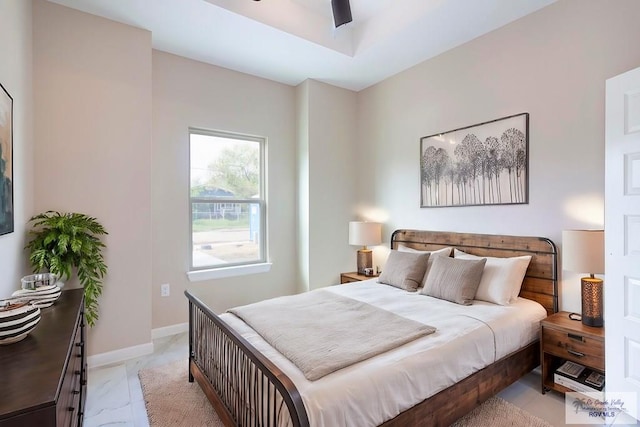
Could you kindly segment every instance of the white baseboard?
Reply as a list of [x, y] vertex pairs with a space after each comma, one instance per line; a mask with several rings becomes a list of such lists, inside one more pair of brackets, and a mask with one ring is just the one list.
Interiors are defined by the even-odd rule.
[[152, 354], [154, 350], [154, 346], [152, 342], [125, 348], [108, 352], [102, 353], [87, 357], [87, 362], [88, 368], [94, 368], [122, 362], [134, 358], [150, 354]]
[[165, 337], [189, 331], [189, 326], [188, 322], [184, 322], [186, 323], [182, 323], [168, 326], [154, 329], [152, 329], [152, 339], [156, 339]]
[[[152, 354], [154, 350], [154, 343], [148, 343], [94, 355], [87, 358], [87, 362], [88, 368], [94, 368], [123, 362], [138, 357]], [[189, 326], [187, 322], [159, 328], [151, 329], [152, 340], [177, 334], [187, 332]]]

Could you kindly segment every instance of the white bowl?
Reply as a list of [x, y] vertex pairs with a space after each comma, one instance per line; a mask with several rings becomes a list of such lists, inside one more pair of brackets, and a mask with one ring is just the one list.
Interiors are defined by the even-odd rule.
[[47, 286], [41, 286], [33, 290], [23, 289], [13, 292], [11, 300], [14, 302], [29, 302], [36, 306], [43, 308], [51, 306], [61, 295], [61, 290], [59, 286], [55, 285], [49, 285]]
[[4, 345], [14, 343], [24, 339], [38, 324], [41, 318], [41, 313], [40, 308], [32, 304], [26, 303], [13, 303], [0, 308], [0, 345]]

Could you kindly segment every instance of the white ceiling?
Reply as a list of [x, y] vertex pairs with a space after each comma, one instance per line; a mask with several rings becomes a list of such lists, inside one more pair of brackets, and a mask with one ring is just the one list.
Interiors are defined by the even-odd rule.
[[48, 0], [59, 4], [151, 31], [153, 45], [156, 49], [292, 85], [311, 78], [356, 91], [363, 89], [401, 71], [471, 40], [552, 3], [557, 0], [351, 0], [353, 22], [336, 29], [333, 25], [330, 0], [132, 0]]

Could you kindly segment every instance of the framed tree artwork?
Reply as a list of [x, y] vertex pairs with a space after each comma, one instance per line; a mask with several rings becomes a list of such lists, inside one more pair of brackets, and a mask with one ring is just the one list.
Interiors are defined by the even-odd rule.
[[13, 116], [13, 100], [2, 84], [0, 84], [0, 186], [0, 236], [14, 231], [13, 189], [13, 130], [12, 126]]
[[436, 207], [518, 204], [528, 204], [528, 165], [529, 113], [523, 113], [421, 138], [420, 145], [420, 171], [421, 207], [427, 208]]

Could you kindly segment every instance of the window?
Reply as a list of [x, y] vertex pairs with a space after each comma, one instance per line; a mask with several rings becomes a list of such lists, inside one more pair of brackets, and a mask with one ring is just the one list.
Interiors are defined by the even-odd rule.
[[266, 263], [266, 239], [265, 155], [266, 143], [265, 138], [213, 131], [190, 129], [190, 195], [191, 217], [191, 270], [206, 270]]

